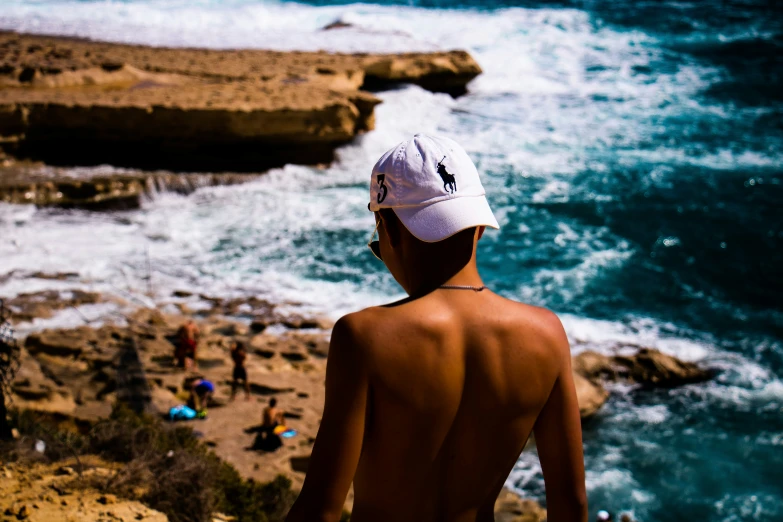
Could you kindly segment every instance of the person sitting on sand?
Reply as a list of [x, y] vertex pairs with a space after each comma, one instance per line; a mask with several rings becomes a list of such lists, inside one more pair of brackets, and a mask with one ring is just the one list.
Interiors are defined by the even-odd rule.
[[269, 452], [275, 451], [284, 444], [280, 436], [276, 431], [276, 427], [284, 425], [284, 415], [282, 411], [277, 409], [277, 401], [274, 397], [270, 399], [269, 404], [263, 411], [262, 420], [262, 426], [254, 443], [253, 448]]
[[205, 417], [209, 400], [213, 394], [215, 389], [214, 385], [211, 381], [204, 379], [195, 379], [191, 384], [190, 401], [201, 418]]
[[[447, 138], [418, 135], [385, 153], [372, 169], [370, 205], [379, 239], [368, 244], [409, 296], [388, 305], [372, 307], [342, 317], [334, 326], [327, 360], [324, 410], [301, 493], [288, 515], [287, 522], [339, 521], [351, 482], [355, 488], [351, 522], [422, 521], [492, 521], [495, 501], [529, 437], [534, 432], [545, 481], [548, 521], [586, 522], [588, 517], [579, 408], [572, 375], [569, 343], [559, 319], [553, 312], [500, 297], [483, 284], [477, 268], [477, 244], [487, 227], [498, 228], [473, 162], [458, 144]], [[455, 188], [445, 187], [438, 172], [439, 163], [455, 180]]]
[[268, 406], [264, 408], [262, 418], [262, 429], [273, 432], [276, 427], [284, 424], [284, 415], [281, 410], [277, 409], [277, 399], [273, 397], [270, 400]]
[[200, 334], [198, 327], [192, 319], [188, 319], [180, 328], [178, 332], [178, 344], [175, 356], [179, 367], [184, 367], [186, 371], [197, 369], [196, 352]]
[[245, 392], [245, 399], [250, 401], [250, 385], [247, 376], [247, 371], [245, 367], [245, 361], [247, 357], [247, 353], [244, 342], [240, 341], [235, 341], [234, 346], [231, 352], [231, 356], [234, 363], [234, 367], [232, 375], [232, 381], [231, 400], [233, 401], [235, 397], [237, 387], [239, 386], [239, 381], [242, 381]]

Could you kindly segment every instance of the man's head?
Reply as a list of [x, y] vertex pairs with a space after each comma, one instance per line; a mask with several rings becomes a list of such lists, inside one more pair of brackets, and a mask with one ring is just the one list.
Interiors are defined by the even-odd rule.
[[382, 259], [399, 283], [410, 292], [412, 272], [421, 273], [422, 264], [433, 262], [444, 275], [463, 266], [472, 259], [476, 242], [486, 227], [500, 228], [489, 206], [477, 170], [465, 151], [452, 139], [418, 134], [411, 139], [399, 144], [385, 153], [373, 167], [369, 209], [375, 212], [379, 237], [378, 245], [371, 245], [375, 254]]
[[277, 405], [277, 401], [275, 397], [271, 398], [269, 402], [269, 406], [273, 408]]

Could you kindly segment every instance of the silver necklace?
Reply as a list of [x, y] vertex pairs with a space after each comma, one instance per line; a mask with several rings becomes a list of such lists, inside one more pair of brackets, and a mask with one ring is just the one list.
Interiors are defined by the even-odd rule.
[[470, 290], [479, 292], [487, 288], [485, 285], [478, 286], [462, 285], [442, 285], [438, 288], [445, 289]]

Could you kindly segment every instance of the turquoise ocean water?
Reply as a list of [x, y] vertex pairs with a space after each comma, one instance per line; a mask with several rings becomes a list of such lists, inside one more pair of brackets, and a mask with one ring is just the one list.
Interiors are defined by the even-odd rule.
[[[4, 0], [0, 5], [0, 28], [161, 45], [357, 51], [468, 49], [485, 71], [459, 100], [406, 85], [380, 94], [376, 130], [340, 149], [336, 163], [325, 169], [287, 166], [245, 186], [206, 188], [186, 197], [161, 192], [139, 211], [100, 215], [0, 205], [0, 270], [78, 271], [84, 287], [130, 291], [143, 289], [148, 258], [158, 300], [165, 301], [174, 289], [196, 288], [211, 295], [259, 295], [332, 316], [397, 297], [400, 291], [365, 247], [374, 222], [366, 209], [369, 168], [385, 149], [416, 132], [444, 133], [462, 143], [476, 162], [502, 229], [487, 234], [480, 247], [481, 270], [487, 284], [504, 295], [551, 308], [561, 315], [576, 352], [587, 348], [609, 353], [630, 345], [652, 346], [717, 370], [714, 382], [655, 392], [616, 386], [608, 405], [584, 428], [590, 515], [600, 508], [631, 511], [639, 521], [783, 521], [783, 134], [783, 17], [773, 1], [601, 2], [448, 1], [351, 4], [336, 2], [289, 3], [242, 0], [148, 1]], [[508, 484], [543, 501], [543, 480], [534, 454], [523, 454]], [[72, 283], [12, 278], [0, 284], [0, 295]], [[324, 33], [319, 28], [340, 18], [354, 26]], [[70, 170], [71, 175], [115, 170], [107, 167]]]

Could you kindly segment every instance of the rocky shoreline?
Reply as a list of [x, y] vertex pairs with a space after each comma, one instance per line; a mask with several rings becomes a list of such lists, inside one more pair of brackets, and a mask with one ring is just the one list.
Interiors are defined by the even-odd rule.
[[465, 51], [393, 54], [337, 54], [322, 52], [281, 52], [258, 50], [169, 49], [0, 32], [0, 147], [13, 157], [42, 161], [51, 165], [91, 165], [106, 164], [151, 170], [259, 172], [288, 163], [315, 164], [331, 162], [335, 148], [374, 127], [374, 107], [381, 101], [368, 90], [386, 89], [400, 83], [413, 83], [430, 90], [458, 95], [466, 92], [466, 84], [482, 72], [476, 61]]
[[[161, 415], [186, 399], [187, 380], [198, 375], [218, 384], [208, 419], [191, 424], [218, 456], [234, 465], [242, 475], [265, 483], [280, 474], [290, 477], [295, 487], [301, 486], [322, 411], [325, 366], [331, 323], [328, 319], [294, 316], [282, 313], [276, 305], [260, 299], [223, 299], [199, 296], [211, 305], [196, 312], [180, 301], [176, 306], [178, 313], [137, 307], [117, 297], [88, 292], [50, 291], [21, 295], [6, 302], [18, 327], [38, 318], [48, 318], [69, 308], [98, 303], [113, 303], [124, 311], [75, 328], [34, 330], [22, 340], [22, 365], [11, 385], [14, 407], [42, 411], [89, 425], [108, 415], [116, 401], [134, 404]], [[671, 386], [708, 380], [711, 372], [651, 349], [637, 346], [635, 355], [607, 356], [586, 350], [573, 358], [573, 367], [582, 419], [596, 416], [610, 395], [605, 384], [620, 381], [646, 387]], [[289, 422], [300, 434], [272, 453], [252, 450], [262, 408], [272, 396], [279, 400]], [[186, 319], [195, 318], [202, 333], [198, 354], [199, 371], [189, 375], [175, 367], [173, 357], [175, 332]], [[251, 385], [251, 401], [240, 396], [230, 403], [231, 345], [238, 338], [249, 344], [248, 372]], [[532, 501], [520, 501], [509, 491], [497, 502], [507, 510], [498, 520], [544, 520], [546, 511]], [[191, 297], [182, 293], [174, 297]]]
[[19, 204], [33, 204], [40, 207], [75, 208], [94, 211], [128, 210], [140, 208], [145, 197], [152, 197], [155, 193], [170, 192], [187, 195], [202, 187], [240, 184], [256, 178], [260, 175], [232, 173], [186, 173], [130, 171], [126, 172], [80, 169], [79, 175], [75, 175], [73, 170], [59, 167], [37, 167], [21, 163], [0, 169], [0, 202]]

